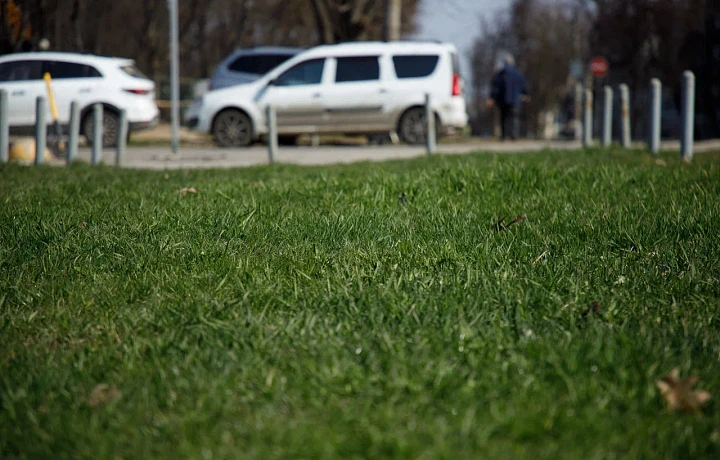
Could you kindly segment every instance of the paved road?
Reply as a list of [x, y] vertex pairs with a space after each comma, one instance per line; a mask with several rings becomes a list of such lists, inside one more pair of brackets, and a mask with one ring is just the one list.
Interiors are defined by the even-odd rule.
[[[244, 149], [224, 149], [209, 147], [186, 146], [177, 154], [171, 154], [169, 147], [135, 147], [128, 150], [123, 166], [128, 168], [149, 169], [183, 169], [244, 167], [268, 164], [268, 149], [261, 146]], [[384, 145], [382, 146], [331, 146], [309, 147], [281, 147], [275, 158], [276, 163], [307, 165], [315, 165], [407, 159], [426, 155], [424, 148], [401, 145]], [[464, 154], [472, 152], [507, 153], [540, 151], [545, 149], [566, 150], [580, 149], [581, 145], [576, 142], [560, 141], [554, 142], [524, 141], [504, 143], [488, 141], [462, 144], [445, 144], [438, 147], [438, 154]], [[720, 150], [720, 141], [697, 143], [695, 151]], [[103, 162], [110, 164], [114, 163], [115, 151], [107, 150], [103, 156]], [[679, 150], [679, 143], [675, 142], [663, 143], [663, 149]], [[80, 160], [90, 161], [90, 150], [81, 148]]]

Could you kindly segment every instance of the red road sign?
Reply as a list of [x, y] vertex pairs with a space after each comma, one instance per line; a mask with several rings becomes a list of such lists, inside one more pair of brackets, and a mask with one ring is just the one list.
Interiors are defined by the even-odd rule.
[[604, 77], [608, 74], [609, 68], [609, 64], [607, 60], [603, 57], [596, 57], [591, 60], [590, 66], [592, 74], [596, 77]]

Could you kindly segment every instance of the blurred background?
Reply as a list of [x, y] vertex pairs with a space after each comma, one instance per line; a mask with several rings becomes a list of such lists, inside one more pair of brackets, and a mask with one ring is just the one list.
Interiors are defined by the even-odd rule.
[[[463, 74], [473, 135], [492, 136], [497, 132], [496, 114], [484, 105], [500, 54], [511, 53], [528, 79], [532, 101], [523, 113], [525, 136], [532, 138], [559, 139], [572, 137], [576, 105], [574, 90], [576, 82], [594, 89], [598, 101], [604, 85], [628, 84], [631, 88], [633, 137], [644, 140], [648, 130], [647, 109], [650, 78], [660, 78], [664, 85], [663, 137], [679, 137], [680, 78], [684, 69], [693, 70], [697, 77], [697, 139], [720, 138], [720, 0], [179, 0], [181, 97], [186, 105], [202, 90], [218, 63], [235, 49], [265, 45], [302, 46], [362, 40], [377, 40], [386, 37], [386, 14], [392, 2], [401, 8], [400, 37], [408, 39], [436, 39], [454, 43], [463, 55]], [[47, 49], [135, 58], [138, 67], [158, 84], [158, 106], [165, 110], [169, 97], [168, 0], [0, 0], [0, 54]], [[591, 75], [589, 63], [594, 56], [606, 58], [610, 70], [602, 79]]]

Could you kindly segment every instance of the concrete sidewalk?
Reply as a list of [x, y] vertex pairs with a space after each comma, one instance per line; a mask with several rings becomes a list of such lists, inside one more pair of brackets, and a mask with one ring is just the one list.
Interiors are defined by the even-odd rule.
[[[183, 146], [178, 154], [172, 154], [169, 147], [129, 147], [123, 166], [128, 168], [151, 169], [180, 169], [245, 167], [269, 164], [268, 147], [258, 146], [241, 149], [230, 149], [196, 146]], [[314, 146], [280, 147], [275, 157], [275, 163], [306, 165], [321, 165], [349, 163], [367, 161], [380, 161], [415, 158], [426, 155], [424, 147], [400, 145], [384, 145], [380, 146]], [[438, 146], [437, 154], [464, 154], [481, 151], [486, 152], [507, 153], [523, 151], [536, 151], [544, 149], [578, 149], [580, 145], [573, 142], [544, 143], [527, 141], [510, 143], [489, 142], [485, 143], [450, 144]], [[105, 150], [103, 156], [103, 162], [107, 164], [115, 164], [115, 150]], [[90, 161], [90, 149], [81, 149], [79, 157], [81, 161]]]
[[[264, 146], [257, 146], [243, 149], [228, 149], [190, 145], [181, 147], [179, 154], [172, 154], [169, 147], [130, 147], [122, 166], [128, 168], [161, 170], [168, 169], [228, 168], [264, 165], [268, 164], [268, 149]], [[357, 146], [281, 147], [275, 157], [275, 163], [305, 165], [316, 165], [339, 164], [367, 161], [382, 161], [413, 158], [427, 155], [423, 147], [400, 145], [383, 145], [379, 146]], [[543, 150], [577, 150], [582, 148], [580, 143], [572, 141], [523, 141], [511, 142], [482, 141], [469, 143], [439, 145], [437, 153], [442, 155], [465, 154], [473, 152], [492, 153], [508, 153], [535, 152]], [[720, 141], [696, 142], [695, 152], [720, 151]], [[108, 149], [103, 153], [103, 163], [113, 165], [115, 160], [115, 151]], [[679, 151], [679, 142], [667, 142], [662, 145], [663, 150]], [[89, 148], [82, 148], [78, 160], [89, 162], [91, 157]], [[62, 165], [63, 160], [53, 160], [53, 164]], [[643, 144], [638, 144], [638, 148], [642, 148]]]

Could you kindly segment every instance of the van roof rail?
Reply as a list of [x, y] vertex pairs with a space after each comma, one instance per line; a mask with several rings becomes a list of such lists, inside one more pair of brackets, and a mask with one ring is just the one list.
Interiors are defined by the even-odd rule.
[[324, 46], [328, 46], [344, 44], [353, 44], [394, 43], [422, 43], [443, 44], [448, 42], [437, 39], [408, 38], [404, 38], [399, 40], [374, 40], [356, 41], [350, 40], [346, 41], [342, 41], [332, 44], [327, 44]]

